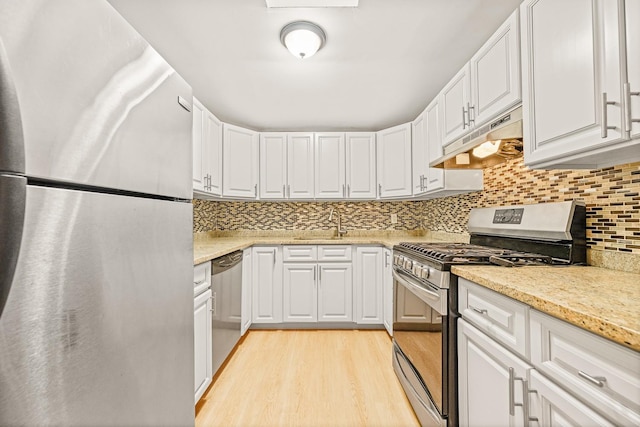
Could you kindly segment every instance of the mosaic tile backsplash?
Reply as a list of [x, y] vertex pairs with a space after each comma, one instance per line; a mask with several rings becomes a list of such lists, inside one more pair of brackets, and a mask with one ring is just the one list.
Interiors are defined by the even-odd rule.
[[[470, 209], [477, 207], [553, 202], [577, 199], [585, 202], [587, 207], [587, 244], [592, 249], [640, 253], [640, 163], [627, 164], [592, 171], [582, 170], [530, 170], [525, 166], [521, 157], [485, 170], [484, 175], [485, 190], [464, 195], [424, 201], [398, 202], [218, 202], [194, 200], [194, 232], [250, 230], [330, 230], [336, 227], [336, 219], [327, 221], [332, 206], [340, 210], [344, 227], [349, 230], [424, 230], [454, 233], [467, 233], [466, 226]], [[392, 225], [389, 218], [393, 212], [398, 215], [398, 223]]]

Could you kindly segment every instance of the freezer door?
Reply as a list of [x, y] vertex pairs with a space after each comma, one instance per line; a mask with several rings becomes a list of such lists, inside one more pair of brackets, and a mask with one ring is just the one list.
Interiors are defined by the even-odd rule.
[[[27, 185], [23, 235], [14, 276], [0, 321], [0, 425], [137, 425], [194, 425], [193, 394], [194, 363], [192, 257], [192, 209], [191, 204], [41, 187]], [[11, 227], [10, 218], [0, 216], [0, 228]], [[0, 269], [4, 274], [9, 267], [0, 259]]]
[[[0, 55], [0, 93], [0, 122], [18, 123], [13, 118], [21, 116], [22, 132], [12, 127], [8, 132], [0, 132], [0, 138], [12, 138], [0, 144], [11, 149], [0, 157], [0, 171], [26, 173], [27, 176], [187, 199], [191, 198], [192, 155], [191, 140], [192, 114], [188, 111], [192, 98], [191, 88], [170, 66], [105, 0], [3, 0], [0, 4], [0, 41], [6, 54]], [[24, 137], [24, 149], [15, 146], [22, 133]]]

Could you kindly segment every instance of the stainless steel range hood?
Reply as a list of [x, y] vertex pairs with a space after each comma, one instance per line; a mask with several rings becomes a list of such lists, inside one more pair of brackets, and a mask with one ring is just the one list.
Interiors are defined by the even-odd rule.
[[430, 166], [448, 169], [478, 169], [490, 167], [503, 162], [509, 159], [522, 156], [522, 140], [523, 136], [522, 123], [522, 107], [520, 106], [502, 115], [498, 118], [478, 128], [462, 138], [444, 147], [444, 155], [430, 164]]

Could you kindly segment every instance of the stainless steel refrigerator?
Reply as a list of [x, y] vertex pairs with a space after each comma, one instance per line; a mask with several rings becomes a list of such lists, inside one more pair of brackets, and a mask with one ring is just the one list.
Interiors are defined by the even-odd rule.
[[0, 0], [0, 425], [190, 425], [194, 424], [192, 244], [191, 171], [191, 88], [105, 0]]

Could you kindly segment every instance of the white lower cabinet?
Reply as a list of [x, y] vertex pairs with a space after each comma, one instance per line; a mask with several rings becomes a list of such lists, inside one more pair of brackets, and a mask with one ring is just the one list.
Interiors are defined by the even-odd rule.
[[387, 248], [383, 248], [383, 257], [384, 261], [383, 272], [383, 323], [389, 335], [393, 337], [393, 318], [394, 296], [393, 288], [392, 265], [392, 251]]
[[282, 264], [282, 252], [280, 246], [260, 246], [252, 248], [252, 323], [278, 323], [282, 322], [283, 313], [282, 306], [283, 297]]
[[459, 392], [459, 421], [461, 426], [523, 426], [528, 425], [524, 418], [523, 401], [527, 393], [523, 394], [527, 373], [531, 366], [524, 362], [476, 328], [464, 320], [460, 320], [458, 324], [458, 356], [459, 366], [458, 370]]
[[[352, 306], [352, 279], [351, 246], [337, 245], [333, 246], [284, 246], [283, 285], [284, 293], [283, 304], [283, 322], [349, 322], [353, 321]], [[317, 262], [325, 259], [331, 259], [332, 261]]]
[[245, 334], [250, 327], [252, 322], [252, 283], [253, 279], [252, 274], [252, 248], [243, 249], [242, 279], [241, 306], [241, 336]]
[[640, 354], [561, 320], [539, 312], [527, 306], [520, 311], [522, 304], [479, 285], [460, 278], [461, 288], [459, 311], [462, 316], [458, 323], [458, 349], [459, 413], [460, 425], [507, 426], [535, 425], [540, 426], [581, 426], [640, 425], [640, 382]]
[[211, 263], [203, 263], [194, 267], [194, 376], [194, 388], [195, 398], [194, 402], [196, 405], [211, 383], [213, 375], [212, 356], [212, 321], [211, 278]]
[[383, 264], [382, 247], [364, 247], [356, 247], [355, 272], [355, 307], [356, 311], [355, 322], [361, 324], [383, 324]]

